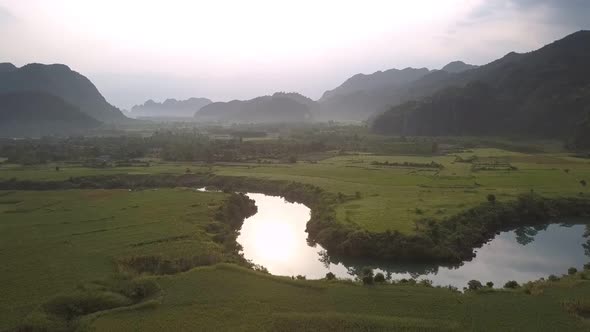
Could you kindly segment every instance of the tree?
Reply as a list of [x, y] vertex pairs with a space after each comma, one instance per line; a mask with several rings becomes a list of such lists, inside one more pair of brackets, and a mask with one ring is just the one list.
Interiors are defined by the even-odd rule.
[[470, 280], [468, 283], [468, 289], [471, 290], [477, 290], [483, 288], [483, 286], [481, 282], [477, 280]]
[[332, 280], [336, 279], [335, 273], [334, 275], [332, 272], [328, 272], [325, 277], [326, 280]]
[[362, 278], [363, 284], [368, 285], [369, 285], [373, 284], [374, 280], [373, 275], [374, 277], [374, 273], [372, 268], [368, 267], [364, 267], [362, 270]]
[[510, 289], [514, 289], [519, 287], [519, 283], [513, 280], [505, 283], [504, 288]]
[[487, 197], [487, 201], [493, 204], [495, 204], [496, 200], [496, 196], [493, 194], [488, 194]]
[[385, 278], [384, 274], [379, 272], [380, 273], [375, 274], [374, 281], [378, 283], [382, 283], [385, 282]]
[[577, 273], [578, 272], [577, 268], [573, 267], [570, 267], [568, 270], [568, 274], [571, 275], [573, 275]]
[[489, 288], [493, 288], [494, 284], [493, 282], [489, 281], [486, 283], [486, 286]]

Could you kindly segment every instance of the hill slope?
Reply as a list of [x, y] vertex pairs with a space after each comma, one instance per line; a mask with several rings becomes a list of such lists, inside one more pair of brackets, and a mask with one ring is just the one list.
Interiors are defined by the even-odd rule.
[[190, 98], [186, 100], [167, 99], [161, 104], [150, 99], [143, 104], [133, 106], [131, 110], [133, 115], [139, 117], [193, 117], [194, 114], [203, 107], [213, 102], [206, 98]]
[[[409, 88], [415, 94], [407, 94], [406, 98], [414, 97], [420, 101], [413, 101], [394, 107], [376, 118], [372, 125], [373, 130], [381, 133], [406, 135], [513, 135], [558, 138], [570, 135], [572, 130], [583, 118], [590, 109], [590, 31], [580, 31], [535, 51], [524, 54], [511, 53], [502, 58], [484, 66], [456, 74], [441, 72], [432, 73], [413, 83]], [[420, 99], [425, 93], [434, 93], [426, 98]]]
[[30, 91], [38, 91], [47, 93], [56, 96], [77, 107], [83, 112], [96, 119], [103, 122], [119, 122], [129, 120], [117, 108], [109, 104], [89, 79], [64, 65], [57, 64], [51, 65], [35, 64], [31, 64], [18, 68], [11, 64], [0, 64], [0, 93], [4, 93]]
[[39, 136], [51, 134], [65, 134], [80, 133], [85, 130], [99, 126], [100, 122], [83, 113], [76, 107], [67, 103], [60, 98], [45, 93], [37, 92], [18, 92], [18, 93], [0, 94], [0, 136], [8, 137], [15, 136], [21, 137], [26, 136]]
[[208, 122], [251, 123], [303, 122], [310, 121], [311, 117], [310, 109], [314, 102], [308, 98], [296, 93], [276, 93], [271, 96], [264, 96], [244, 101], [235, 100], [228, 102], [216, 102], [205, 106], [195, 113], [195, 119], [199, 121]]
[[398, 103], [399, 95], [397, 91], [407, 84], [417, 80], [431, 72], [425, 68], [416, 69], [412, 68], [407, 68], [402, 70], [392, 69], [383, 72], [379, 71], [370, 75], [358, 74], [350, 78], [337, 88], [325, 92], [314, 110], [314, 115], [321, 120], [345, 120], [362, 121], [366, 120], [369, 116], [378, 111], [384, 111], [388, 105], [393, 105]]

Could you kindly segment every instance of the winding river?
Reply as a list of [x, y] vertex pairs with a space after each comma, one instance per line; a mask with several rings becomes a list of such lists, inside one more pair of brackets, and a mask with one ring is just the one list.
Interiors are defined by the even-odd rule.
[[370, 266], [385, 274], [390, 274], [393, 279], [411, 278], [432, 280], [435, 285], [452, 285], [462, 289], [469, 280], [475, 279], [484, 282], [492, 281], [497, 287], [501, 287], [507, 280], [515, 280], [520, 283], [545, 277], [552, 274], [559, 275], [566, 273], [569, 266], [581, 269], [584, 264], [590, 262], [590, 238], [584, 236], [585, 231], [590, 229], [590, 224], [569, 219], [568, 224], [549, 224], [542, 227], [527, 227], [501, 233], [483, 247], [476, 250], [476, 258], [455, 268], [433, 265], [409, 264], [399, 264], [385, 265], [368, 261], [350, 261], [334, 263], [326, 259], [325, 251], [318, 245], [314, 247], [309, 246], [307, 242], [306, 224], [310, 217], [310, 209], [302, 204], [286, 202], [283, 198], [248, 192], [249, 197], [255, 201], [258, 208], [257, 214], [245, 220], [237, 240], [242, 245], [245, 258], [265, 267], [271, 274], [291, 276], [303, 275], [310, 279], [317, 279], [325, 277], [326, 273], [331, 272], [340, 278], [352, 278], [365, 266]]

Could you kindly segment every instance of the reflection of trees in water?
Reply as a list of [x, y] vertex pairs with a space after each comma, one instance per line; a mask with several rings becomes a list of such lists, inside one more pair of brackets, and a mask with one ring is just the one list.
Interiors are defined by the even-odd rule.
[[361, 276], [363, 268], [368, 267], [381, 270], [390, 278], [394, 274], [408, 274], [415, 279], [428, 274], [437, 274], [440, 267], [446, 267], [452, 269], [456, 269], [464, 264], [446, 265], [419, 263], [394, 263], [383, 261], [363, 259], [355, 259], [343, 257], [332, 257], [324, 250], [318, 252], [319, 260], [327, 269], [332, 264], [336, 265], [340, 263], [346, 267], [347, 273], [351, 276]]
[[590, 257], [590, 224], [587, 224], [585, 233], [583, 235], [584, 238], [586, 238], [586, 243], [583, 243], [582, 245], [584, 249], [585, 255]]
[[[362, 269], [365, 267], [370, 267], [381, 270], [391, 279], [391, 274], [408, 274], [415, 279], [430, 274], [436, 275], [441, 267], [452, 269], [459, 269], [464, 263], [448, 265], [442, 264], [414, 263], [395, 263], [384, 261], [364, 259], [358, 259], [343, 257], [331, 257], [325, 249], [318, 252], [320, 262], [322, 262], [325, 268], [329, 268], [330, 264], [341, 264], [345, 266], [349, 275], [354, 277], [362, 275]], [[546, 231], [550, 224], [521, 227], [514, 230], [517, 242], [524, 246], [534, 241], [537, 234], [541, 231]], [[586, 230], [583, 235], [586, 240], [582, 245], [586, 256], [590, 257], [590, 224], [585, 224]], [[561, 223], [560, 227], [572, 227], [580, 223]]]
[[520, 227], [514, 230], [516, 237], [516, 242], [524, 246], [534, 241], [534, 237], [538, 234], [539, 231], [543, 231], [547, 229], [548, 224], [545, 225], [527, 226]]

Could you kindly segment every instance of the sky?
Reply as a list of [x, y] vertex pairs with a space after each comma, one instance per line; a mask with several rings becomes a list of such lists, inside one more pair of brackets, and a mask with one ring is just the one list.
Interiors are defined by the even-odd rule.
[[590, 29], [590, 0], [296, 0], [22, 0], [0, 0], [0, 62], [11, 62], [18, 66], [30, 63], [63, 63], [90, 78], [110, 102], [119, 107], [127, 109], [148, 99], [159, 101], [170, 98], [206, 97], [216, 101], [251, 98], [279, 91], [297, 92], [317, 100], [324, 91], [335, 87], [354, 74], [409, 67], [437, 69], [454, 60], [475, 64], [485, 64], [512, 51], [528, 52], [581, 29]]

